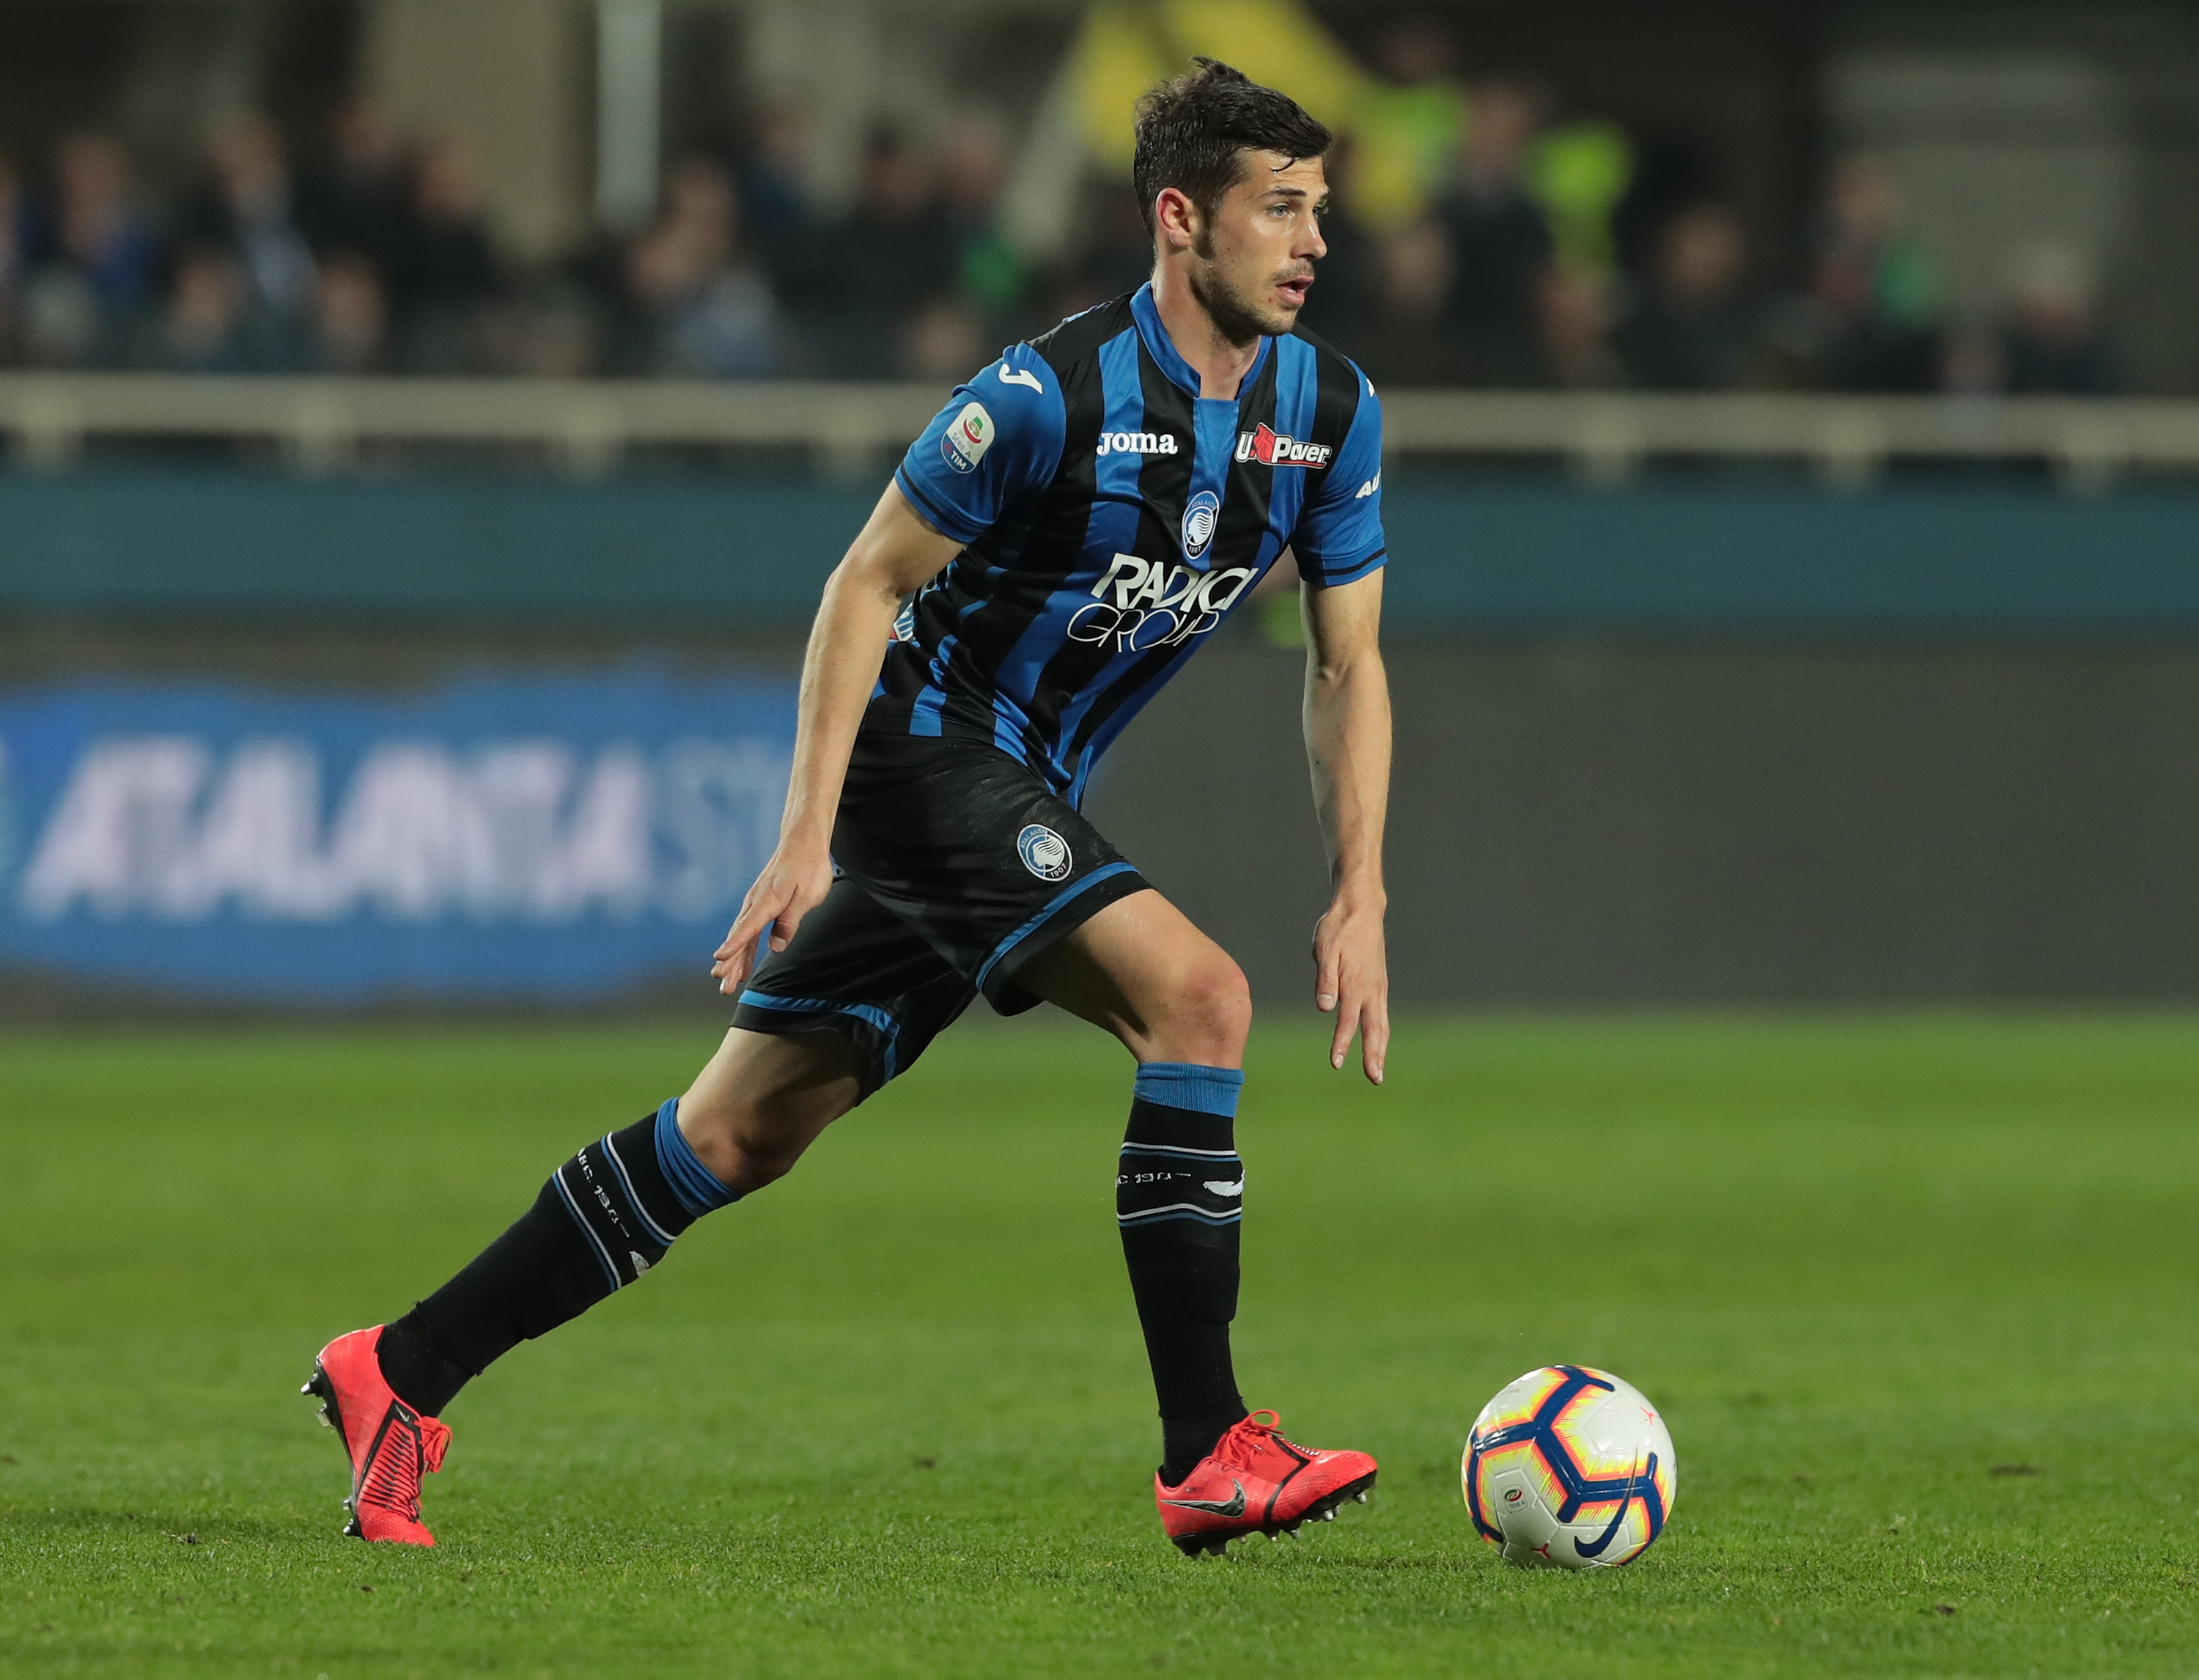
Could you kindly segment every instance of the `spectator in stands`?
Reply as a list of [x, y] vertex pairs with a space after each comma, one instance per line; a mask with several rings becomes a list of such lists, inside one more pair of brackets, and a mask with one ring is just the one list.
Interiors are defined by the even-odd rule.
[[252, 371], [260, 360], [248, 340], [248, 322], [252, 304], [251, 283], [234, 249], [226, 244], [194, 237], [184, 243], [176, 254], [166, 308], [138, 335], [133, 360], [141, 365], [164, 370], [204, 374]]
[[1490, 80], [1470, 94], [1458, 178], [1439, 207], [1448, 239], [1452, 279], [1444, 317], [1461, 343], [1471, 382], [1484, 385], [1525, 386], [1538, 382], [1542, 373], [1537, 303], [1554, 253], [1550, 230], [1525, 179], [1526, 152], [1539, 122], [1539, 101], [1532, 90], [1517, 83]]
[[990, 335], [1005, 327], [1022, 301], [1027, 277], [1021, 256], [1006, 240], [1000, 225], [1000, 201], [1010, 169], [1010, 150], [1006, 131], [998, 117], [982, 113], [967, 114], [951, 124], [939, 147], [942, 160], [939, 194], [942, 214], [956, 253], [958, 297]]
[[668, 178], [658, 220], [633, 244], [627, 260], [627, 284], [641, 336], [629, 349], [630, 371], [720, 378], [752, 378], [774, 372], [780, 363], [782, 330], [779, 308], [763, 271], [740, 248], [738, 201], [730, 172], [715, 159], [699, 156], [684, 160]]
[[927, 382], [960, 382], [983, 366], [999, 348], [999, 341], [987, 334], [978, 314], [958, 296], [940, 297], [921, 306], [902, 328], [895, 348], [895, 372], [904, 377]]
[[1154, 248], [1134, 194], [1123, 184], [1094, 176], [1084, 186], [1085, 206], [1078, 224], [1090, 231], [1060, 279], [1051, 312], [1059, 319], [1135, 290], [1150, 278], [1154, 265]]
[[298, 221], [316, 253], [348, 252], [365, 260], [381, 277], [389, 273], [408, 235], [404, 154], [397, 137], [376, 102], [356, 95], [341, 102], [330, 117], [327, 154], [300, 180]]
[[1572, 275], [1615, 278], [1619, 269], [1619, 214], [1632, 191], [1637, 172], [1636, 146], [1626, 130], [1613, 121], [1592, 118], [1574, 120], [1547, 129], [1536, 142], [1527, 168], [1528, 185], [1546, 219], [1552, 237], [1554, 265]]
[[[1370, 242], [1374, 272], [1368, 283], [1373, 293], [1347, 341], [1350, 353], [1378, 383], [1460, 384], [1467, 382], [1468, 370], [1461, 336], [1444, 312], [1453, 289], [1453, 255], [1444, 226], [1432, 218], [1422, 218], [1386, 232]], [[1325, 281], [1318, 271], [1311, 296], [1317, 296]]]
[[809, 156], [808, 122], [801, 106], [780, 101], [767, 106], [755, 125], [749, 149], [738, 172], [737, 185], [747, 233], [760, 251], [772, 254], [802, 236], [811, 226], [812, 211], [806, 180]]
[[600, 292], [588, 286], [585, 271], [540, 274], [522, 289], [515, 307], [501, 317], [505, 330], [496, 347], [495, 363], [501, 370], [539, 377], [577, 378], [597, 373], [626, 371], [622, 367], [608, 364], [604, 353], [604, 310]]
[[505, 292], [502, 266], [493, 242], [470, 155], [460, 141], [445, 136], [426, 144], [413, 160], [401, 236], [385, 278], [401, 366], [418, 372], [460, 373], [483, 370], [491, 308]]
[[1991, 398], [2004, 394], [2007, 384], [2007, 365], [2002, 335], [1996, 322], [1966, 310], [1952, 318], [1944, 331], [1940, 347], [1939, 386], [1944, 394], [1960, 398]]
[[377, 268], [365, 254], [355, 250], [334, 250], [322, 257], [318, 267], [314, 301], [312, 365], [318, 371], [363, 376], [387, 370], [388, 330], [386, 300]]
[[920, 305], [901, 331], [896, 347], [897, 370], [910, 377], [930, 381], [964, 378], [1024, 326], [1018, 314], [1027, 280], [1022, 259], [1004, 236], [999, 224], [1000, 200], [1008, 172], [1009, 152], [1006, 131], [996, 117], [972, 113], [951, 123], [936, 148], [941, 161], [937, 194], [939, 218], [954, 259], [952, 290]]
[[1748, 254], [1745, 232], [1737, 216], [1724, 205], [1704, 202], [1683, 210], [1670, 222], [1659, 242], [1652, 280], [1617, 333], [1615, 347], [1630, 383], [1650, 389], [1732, 390], [1747, 382], [1753, 324], [1741, 291]]
[[1931, 260], [1905, 230], [1904, 207], [1897, 185], [1883, 166], [1868, 158], [1850, 158], [1836, 166], [1816, 232], [1816, 249], [1809, 290], [1776, 311], [1769, 336], [1795, 382], [1847, 390], [1922, 391], [1934, 387], [1942, 358], [1940, 285]]
[[1390, 233], [1380, 241], [1383, 311], [1374, 340], [1378, 356], [1394, 381], [1450, 386], [1470, 384], [1484, 366], [1480, 346], [1471, 339], [1448, 307], [1457, 294], [1456, 249], [1442, 222], [1425, 217]]
[[24, 216], [25, 277], [19, 308], [26, 359], [49, 366], [79, 365], [111, 360], [126, 346], [137, 320], [153, 304], [160, 245], [153, 224], [134, 201], [128, 158], [119, 143], [103, 133], [81, 132], [66, 137], [55, 152], [52, 195]]
[[[279, 137], [269, 119], [258, 112], [244, 112], [218, 123], [208, 143], [209, 179], [192, 201], [183, 220], [184, 243], [225, 248], [233, 259], [244, 286], [244, 308], [258, 318], [248, 329], [251, 335], [270, 342], [287, 335], [302, 345], [316, 283], [312, 258], [296, 217], [292, 178]], [[209, 300], [214, 289], [210, 278], [200, 283]]]
[[2042, 243], [2021, 253], [2013, 266], [2011, 315], [2001, 338], [2007, 390], [2012, 394], [2109, 395], [2120, 389], [2113, 354], [2098, 318], [2091, 267], [2080, 254], [2064, 246]]
[[1368, 88], [1355, 118], [1354, 216], [1370, 236], [1393, 232], [1420, 219], [1449, 178], [1467, 120], [1467, 98], [1455, 79], [1455, 37], [1448, 20], [1424, 14], [1396, 18], [1383, 27], [1374, 41], [1374, 61], [1382, 76]]
[[67, 264], [85, 278], [102, 311], [125, 315], [149, 303], [154, 290], [160, 245], [153, 223], [134, 200], [129, 158], [120, 143], [109, 135], [85, 131], [66, 138], [56, 154], [50, 242], [39, 258]]
[[1619, 289], [1615, 276], [1603, 271], [1572, 269], [1560, 263], [1546, 272], [1540, 300], [1540, 318], [1550, 382], [1559, 388], [1572, 389], [1605, 388], [1622, 383], [1626, 373], [1612, 341], [1615, 299]]
[[812, 370], [830, 376], [877, 378], [892, 370], [908, 328], [927, 307], [954, 295], [959, 279], [959, 249], [954, 230], [936, 195], [926, 160], [897, 133], [883, 131], [872, 138], [865, 155], [858, 202], [849, 214], [804, 241], [783, 294], [800, 312]]

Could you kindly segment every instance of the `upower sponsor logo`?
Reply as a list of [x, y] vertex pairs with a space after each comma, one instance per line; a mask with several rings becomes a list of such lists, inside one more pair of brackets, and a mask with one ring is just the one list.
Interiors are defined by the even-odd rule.
[[1240, 433], [1235, 452], [1235, 460], [1271, 466], [1297, 466], [1316, 470], [1327, 468], [1334, 457], [1334, 447], [1277, 434], [1263, 423], [1251, 431]]

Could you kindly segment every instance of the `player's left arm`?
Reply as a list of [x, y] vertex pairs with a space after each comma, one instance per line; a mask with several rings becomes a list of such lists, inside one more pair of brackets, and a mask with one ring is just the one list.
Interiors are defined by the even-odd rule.
[[1360, 1038], [1364, 1075], [1374, 1083], [1382, 1083], [1390, 1030], [1382, 854], [1391, 752], [1391, 708], [1379, 636], [1383, 575], [1379, 567], [1355, 582], [1332, 587], [1304, 586], [1302, 608], [1309, 646], [1303, 720], [1314, 796], [1328, 856], [1333, 898], [1315, 931], [1317, 1007], [1336, 1016], [1331, 1065], [1341, 1069], [1355, 1034]]
[[1314, 935], [1317, 1006], [1335, 1015], [1331, 1064], [1340, 1070], [1356, 1033], [1367, 1078], [1378, 1085], [1384, 1078], [1389, 1028], [1382, 849], [1391, 753], [1391, 709], [1379, 635], [1385, 544], [1380, 516], [1381, 412], [1377, 394], [1361, 374], [1358, 400], [1335, 458], [1311, 488], [1291, 541], [1299, 574], [1309, 656], [1303, 720], [1314, 794], [1330, 862], [1333, 898]]

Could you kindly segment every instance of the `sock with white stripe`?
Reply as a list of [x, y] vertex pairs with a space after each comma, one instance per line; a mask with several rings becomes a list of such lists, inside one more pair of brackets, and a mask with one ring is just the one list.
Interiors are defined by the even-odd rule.
[[1234, 1144], [1234, 1118], [1244, 1075], [1239, 1070], [1181, 1064], [1148, 1063], [1140, 1066], [1117, 1180], [1117, 1218], [1134, 1298], [1151, 1362], [1164, 1435], [1162, 1479], [1175, 1486], [1246, 1412], [1234, 1380], [1228, 1339], [1238, 1298], [1243, 1167]]
[[377, 1353], [385, 1380], [405, 1403], [426, 1416], [437, 1416], [461, 1386], [520, 1341], [540, 1336], [646, 1274], [697, 1217], [738, 1198], [705, 1168], [677, 1129], [675, 1099], [637, 1123], [585, 1146], [553, 1174], [527, 1212], [445, 1286], [383, 1330]]

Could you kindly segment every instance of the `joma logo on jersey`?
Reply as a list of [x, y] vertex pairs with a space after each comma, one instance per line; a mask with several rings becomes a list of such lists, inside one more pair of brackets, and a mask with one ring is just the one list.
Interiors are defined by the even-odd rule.
[[1096, 450], [1097, 456], [1105, 457], [1111, 454], [1176, 455], [1180, 449], [1179, 440], [1174, 434], [1163, 433], [1118, 431], [1103, 432], [1099, 435]]
[[1216, 627], [1254, 579], [1252, 569], [1239, 567], [1204, 574], [1180, 564], [1149, 562], [1135, 555], [1117, 553], [1109, 569], [1091, 591], [1094, 599], [1073, 615], [1067, 630], [1070, 641], [1096, 645], [1112, 642], [1117, 651], [1140, 651], [1179, 645]]
[[1276, 434], [1264, 423], [1239, 435], [1235, 452], [1235, 460], [1273, 466], [1293, 465], [1314, 469], [1326, 468], [1334, 458], [1334, 447]]

